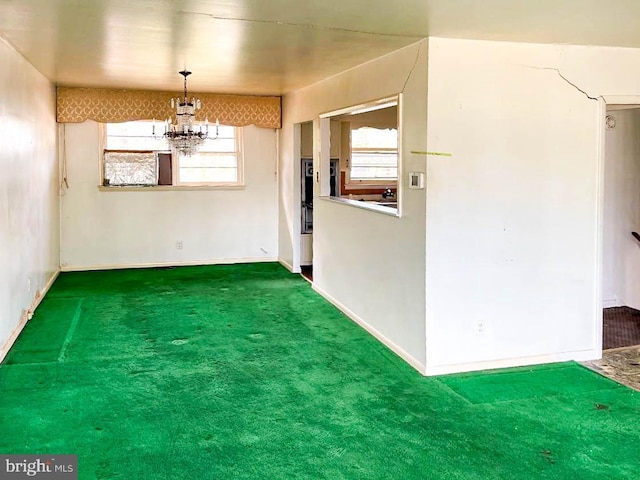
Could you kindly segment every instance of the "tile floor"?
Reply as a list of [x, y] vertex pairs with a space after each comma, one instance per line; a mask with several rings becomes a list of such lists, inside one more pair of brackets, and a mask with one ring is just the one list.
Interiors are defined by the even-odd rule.
[[639, 346], [625, 347], [607, 350], [603, 351], [603, 356], [601, 360], [591, 361], [582, 363], [587, 367], [634, 389], [640, 391], [640, 344]]

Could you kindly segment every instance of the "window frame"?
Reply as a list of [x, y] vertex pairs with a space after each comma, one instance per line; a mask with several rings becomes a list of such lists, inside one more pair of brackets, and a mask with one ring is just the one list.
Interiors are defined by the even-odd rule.
[[234, 136], [235, 152], [200, 152], [205, 154], [220, 155], [227, 155], [230, 153], [234, 153], [236, 157], [236, 164], [237, 180], [234, 182], [180, 182], [180, 156], [174, 157], [173, 152], [169, 151], [172, 155], [172, 186], [183, 187], [219, 187], [244, 185], [244, 157], [243, 128], [234, 126]]
[[[99, 182], [98, 189], [102, 191], [143, 190], [195, 190], [244, 189], [244, 141], [243, 128], [234, 126], [235, 138], [234, 137], [236, 161], [237, 182], [179, 182], [179, 167], [180, 157], [174, 155], [171, 149], [154, 150], [144, 149], [107, 149], [107, 123], [98, 123], [99, 129], [99, 160], [98, 164]], [[118, 152], [129, 153], [150, 152], [152, 151], [156, 154], [171, 154], [172, 185], [105, 185], [105, 173], [104, 156], [105, 152]], [[228, 154], [231, 152], [218, 152], [222, 154]], [[149, 120], [136, 120], [149, 122]], [[219, 153], [217, 152], [203, 152], [207, 153]]]

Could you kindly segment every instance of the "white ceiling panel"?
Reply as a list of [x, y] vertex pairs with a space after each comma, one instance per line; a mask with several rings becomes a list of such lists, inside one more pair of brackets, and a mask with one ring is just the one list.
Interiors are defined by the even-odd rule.
[[640, 47], [640, 3], [636, 0], [434, 0], [323, 0], [0, 0], [0, 34], [46, 76], [59, 85], [180, 90], [181, 78], [176, 71], [186, 68], [194, 72], [188, 80], [192, 91], [260, 94], [279, 94], [308, 85], [339, 72], [430, 36], [533, 42]]

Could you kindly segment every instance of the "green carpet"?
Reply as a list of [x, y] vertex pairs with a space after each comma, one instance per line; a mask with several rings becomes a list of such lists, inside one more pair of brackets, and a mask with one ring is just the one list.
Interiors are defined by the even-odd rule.
[[635, 479], [640, 471], [640, 394], [572, 363], [425, 379], [312, 291], [308, 283], [274, 263], [61, 274], [0, 368], [0, 453], [78, 454], [81, 479], [484, 479]]

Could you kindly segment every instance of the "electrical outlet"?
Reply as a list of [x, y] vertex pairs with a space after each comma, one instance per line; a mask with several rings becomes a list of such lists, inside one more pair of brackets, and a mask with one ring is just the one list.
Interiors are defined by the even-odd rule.
[[479, 321], [477, 325], [477, 327], [478, 335], [483, 336], [485, 332], [485, 327], [486, 329], [484, 322], [480, 321]]
[[183, 249], [183, 242], [181, 240], [176, 242], [176, 249], [181, 250]]

